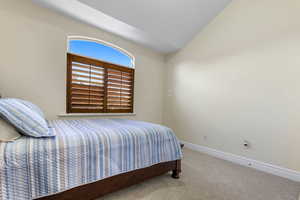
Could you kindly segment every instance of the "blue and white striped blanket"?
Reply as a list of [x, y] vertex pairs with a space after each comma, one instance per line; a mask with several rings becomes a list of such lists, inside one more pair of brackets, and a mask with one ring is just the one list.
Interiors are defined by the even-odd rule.
[[23, 137], [12, 143], [0, 143], [0, 182], [1, 186], [0, 199], [19, 200], [36, 198], [46, 196], [64, 191], [77, 186], [93, 182], [118, 174], [150, 166], [162, 162], [181, 159], [182, 155], [179, 143], [171, 129], [160, 125], [138, 121], [119, 119], [94, 119], [90, 120], [55, 120], [49, 122], [57, 136], [53, 138], [39, 138]]

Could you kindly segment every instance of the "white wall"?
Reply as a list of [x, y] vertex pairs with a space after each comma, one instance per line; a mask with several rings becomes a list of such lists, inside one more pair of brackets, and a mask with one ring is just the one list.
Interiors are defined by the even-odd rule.
[[[168, 56], [166, 75], [166, 95], [165, 102], [164, 123], [174, 129], [180, 139], [193, 143], [240, 155], [300, 171], [300, 51], [300, 0], [233, 0], [231, 4], [209, 25], [200, 33], [183, 49], [178, 53]], [[244, 150], [242, 144], [244, 139], [249, 140], [253, 146], [248, 150]]]
[[163, 75], [164, 57], [152, 51], [121, 38], [111, 34], [81, 23], [44, 8], [39, 7], [29, 0], [0, 0], [0, 22], [1, 26], [0, 33], [0, 93], [7, 97], [16, 97], [26, 99], [38, 104], [46, 113], [47, 117], [52, 119], [56, 118], [58, 114], [65, 112], [66, 92], [66, 61], [67, 35], [80, 35], [95, 38], [109, 42], [121, 47], [134, 55], [136, 59], [135, 105], [135, 111], [137, 115], [132, 118], [160, 123], [162, 120], [163, 84]]

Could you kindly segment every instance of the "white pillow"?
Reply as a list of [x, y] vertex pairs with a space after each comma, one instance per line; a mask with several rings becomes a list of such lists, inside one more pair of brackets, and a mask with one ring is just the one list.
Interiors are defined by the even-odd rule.
[[14, 127], [4, 120], [0, 118], [0, 142], [9, 142], [13, 141], [17, 139], [21, 136]]

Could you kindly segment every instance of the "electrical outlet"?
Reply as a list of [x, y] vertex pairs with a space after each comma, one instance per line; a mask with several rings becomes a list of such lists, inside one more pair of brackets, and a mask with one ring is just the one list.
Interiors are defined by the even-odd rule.
[[251, 146], [249, 141], [245, 140], [243, 142], [243, 146], [245, 149], [249, 149]]

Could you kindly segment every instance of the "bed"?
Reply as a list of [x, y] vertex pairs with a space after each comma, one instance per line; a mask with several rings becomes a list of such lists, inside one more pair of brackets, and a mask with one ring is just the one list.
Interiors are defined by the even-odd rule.
[[70, 199], [74, 200], [86, 199], [94, 199], [109, 193], [172, 170], [172, 178], [179, 178], [179, 174], [181, 170], [180, 162], [182, 155], [179, 142], [171, 129], [160, 125], [145, 122], [122, 119], [82, 119], [80, 120], [57, 120], [49, 121], [49, 125], [56, 134], [56, 137], [46, 138], [39, 138], [23, 137], [12, 143], [0, 143], [0, 180], [1, 186], [0, 199], [18, 200], [37, 199], [45, 200], [56, 199]]

